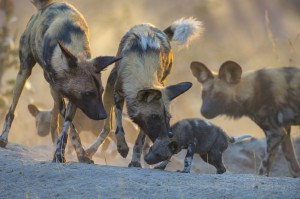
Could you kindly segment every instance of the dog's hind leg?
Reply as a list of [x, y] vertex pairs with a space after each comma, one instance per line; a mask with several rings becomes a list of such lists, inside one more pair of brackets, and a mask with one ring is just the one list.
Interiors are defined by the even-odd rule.
[[264, 130], [266, 137], [266, 143], [267, 141], [266, 149], [266, 153], [264, 158], [261, 163], [259, 170], [259, 175], [264, 175], [269, 176], [272, 166], [273, 161], [278, 151], [278, 148], [282, 141], [286, 135], [286, 133], [283, 128], [275, 128], [268, 130]]
[[288, 166], [290, 172], [293, 177], [300, 177], [300, 168], [299, 163], [296, 156], [291, 136], [291, 126], [287, 126], [286, 128], [287, 134], [281, 143], [282, 150], [286, 160], [287, 160]]
[[32, 69], [36, 62], [31, 52], [29, 45], [28, 37], [24, 34], [23, 34], [21, 38], [20, 45], [20, 49], [19, 56], [21, 65], [16, 79], [13, 91], [13, 96], [11, 105], [7, 114], [6, 115], [3, 128], [2, 133], [0, 137], [0, 147], [5, 147], [7, 144], [8, 140], [8, 136], [10, 129], [12, 123], [14, 118], [14, 114], [18, 101], [23, 90], [25, 84], [32, 71]]

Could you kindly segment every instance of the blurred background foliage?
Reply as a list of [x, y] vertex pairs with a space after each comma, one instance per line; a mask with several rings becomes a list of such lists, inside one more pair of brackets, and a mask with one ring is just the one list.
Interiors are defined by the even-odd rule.
[[0, 0], [0, 12], [4, 15], [2, 23], [0, 25], [0, 119], [2, 119], [6, 111], [8, 102], [11, 98], [12, 94], [12, 90], [15, 80], [13, 79], [7, 79], [6, 81], [7, 87], [3, 88], [2, 84], [2, 80], [4, 76], [6, 71], [13, 68], [16, 69], [18, 65], [18, 51], [16, 43], [17, 35], [12, 33], [11, 28], [13, 25], [14, 21], [16, 21], [16, 17], [14, 15], [14, 2], [11, 0]]

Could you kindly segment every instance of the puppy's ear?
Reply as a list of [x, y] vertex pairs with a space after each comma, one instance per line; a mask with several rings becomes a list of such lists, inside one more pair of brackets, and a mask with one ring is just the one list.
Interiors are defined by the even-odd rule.
[[177, 142], [173, 141], [172, 142], [168, 144], [168, 147], [171, 152], [171, 153], [176, 154], [180, 152], [181, 150], [181, 148]]
[[200, 83], [203, 83], [208, 80], [213, 78], [214, 77], [212, 72], [206, 67], [206, 65], [200, 62], [192, 62], [190, 66], [192, 73], [197, 79]]

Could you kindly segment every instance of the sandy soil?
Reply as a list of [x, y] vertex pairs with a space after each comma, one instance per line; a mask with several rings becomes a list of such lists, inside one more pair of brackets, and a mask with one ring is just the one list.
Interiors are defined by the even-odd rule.
[[[0, 148], [0, 198], [173, 198], [290, 198], [300, 198], [300, 179], [288, 177], [266, 177], [253, 174], [254, 168], [251, 164], [251, 154], [248, 150], [254, 143], [259, 151], [264, 145], [262, 140], [254, 139], [230, 146], [224, 155], [224, 159], [228, 172], [221, 175], [214, 174], [215, 170], [211, 167], [204, 163], [197, 157], [194, 158], [194, 166], [190, 174], [185, 174], [173, 171], [180, 168], [184, 152], [173, 159], [168, 168], [169, 171], [161, 171], [152, 169], [130, 168], [125, 167], [126, 162], [122, 161], [119, 156], [111, 157], [111, 165], [123, 163], [124, 166], [112, 166], [97, 164], [102, 161], [99, 155], [94, 158], [96, 164], [92, 165], [84, 164], [75, 162], [74, 156], [68, 155], [69, 162], [65, 164], [51, 163], [52, 152], [49, 146], [42, 145], [31, 147], [9, 143], [6, 149]], [[275, 161], [273, 176], [289, 176], [287, 170], [278, 168], [285, 168], [286, 166], [280, 153]], [[255, 149], [252, 154], [257, 153], [256, 158], [259, 161], [259, 153]], [[296, 145], [300, 146], [297, 142]]]

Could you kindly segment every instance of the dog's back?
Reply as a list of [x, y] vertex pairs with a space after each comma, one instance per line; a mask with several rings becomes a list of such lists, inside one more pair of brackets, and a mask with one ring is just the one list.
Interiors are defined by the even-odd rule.
[[213, 145], [217, 142], [215, 141], [222, 142], [228, 144], [229, 138], [225, 132], [222, 129], [215, 125], [207, 121], [195, 118], [189, 118], [191, 119], [186, 119], [179, 121], [174, 124], [173, 124], [171, 128], [174, 135], [174, 136], [173, 140], [177, 141], [179, 145], [183, 146], [187, 146], [190, 143], [194, 143], [192, 142], [196, 139], [197, 141], [197, 149], [201, 151], [207, 152], [211, 147]]
[[50, 69], [47, 67], [58, 67], [57, 64], [52, 63], [59, 60], [60, 52], [56, 52], [57, 40], [61, 41], [70, 52], [75, 55], [82, 53], [81, 56], [90, 58], [91, 55], [89, 46], [88, 37], [89, 32], [87, 24], [81, 14], [72, 6], [66, 3], [53, 3], [50, 1], [34, 1], [38, 9], [38, 12], [32, 16], [22, 37], [23, 40], [28, 40], [28, 44], [34, 56], [40, 65], [45, 69]]

